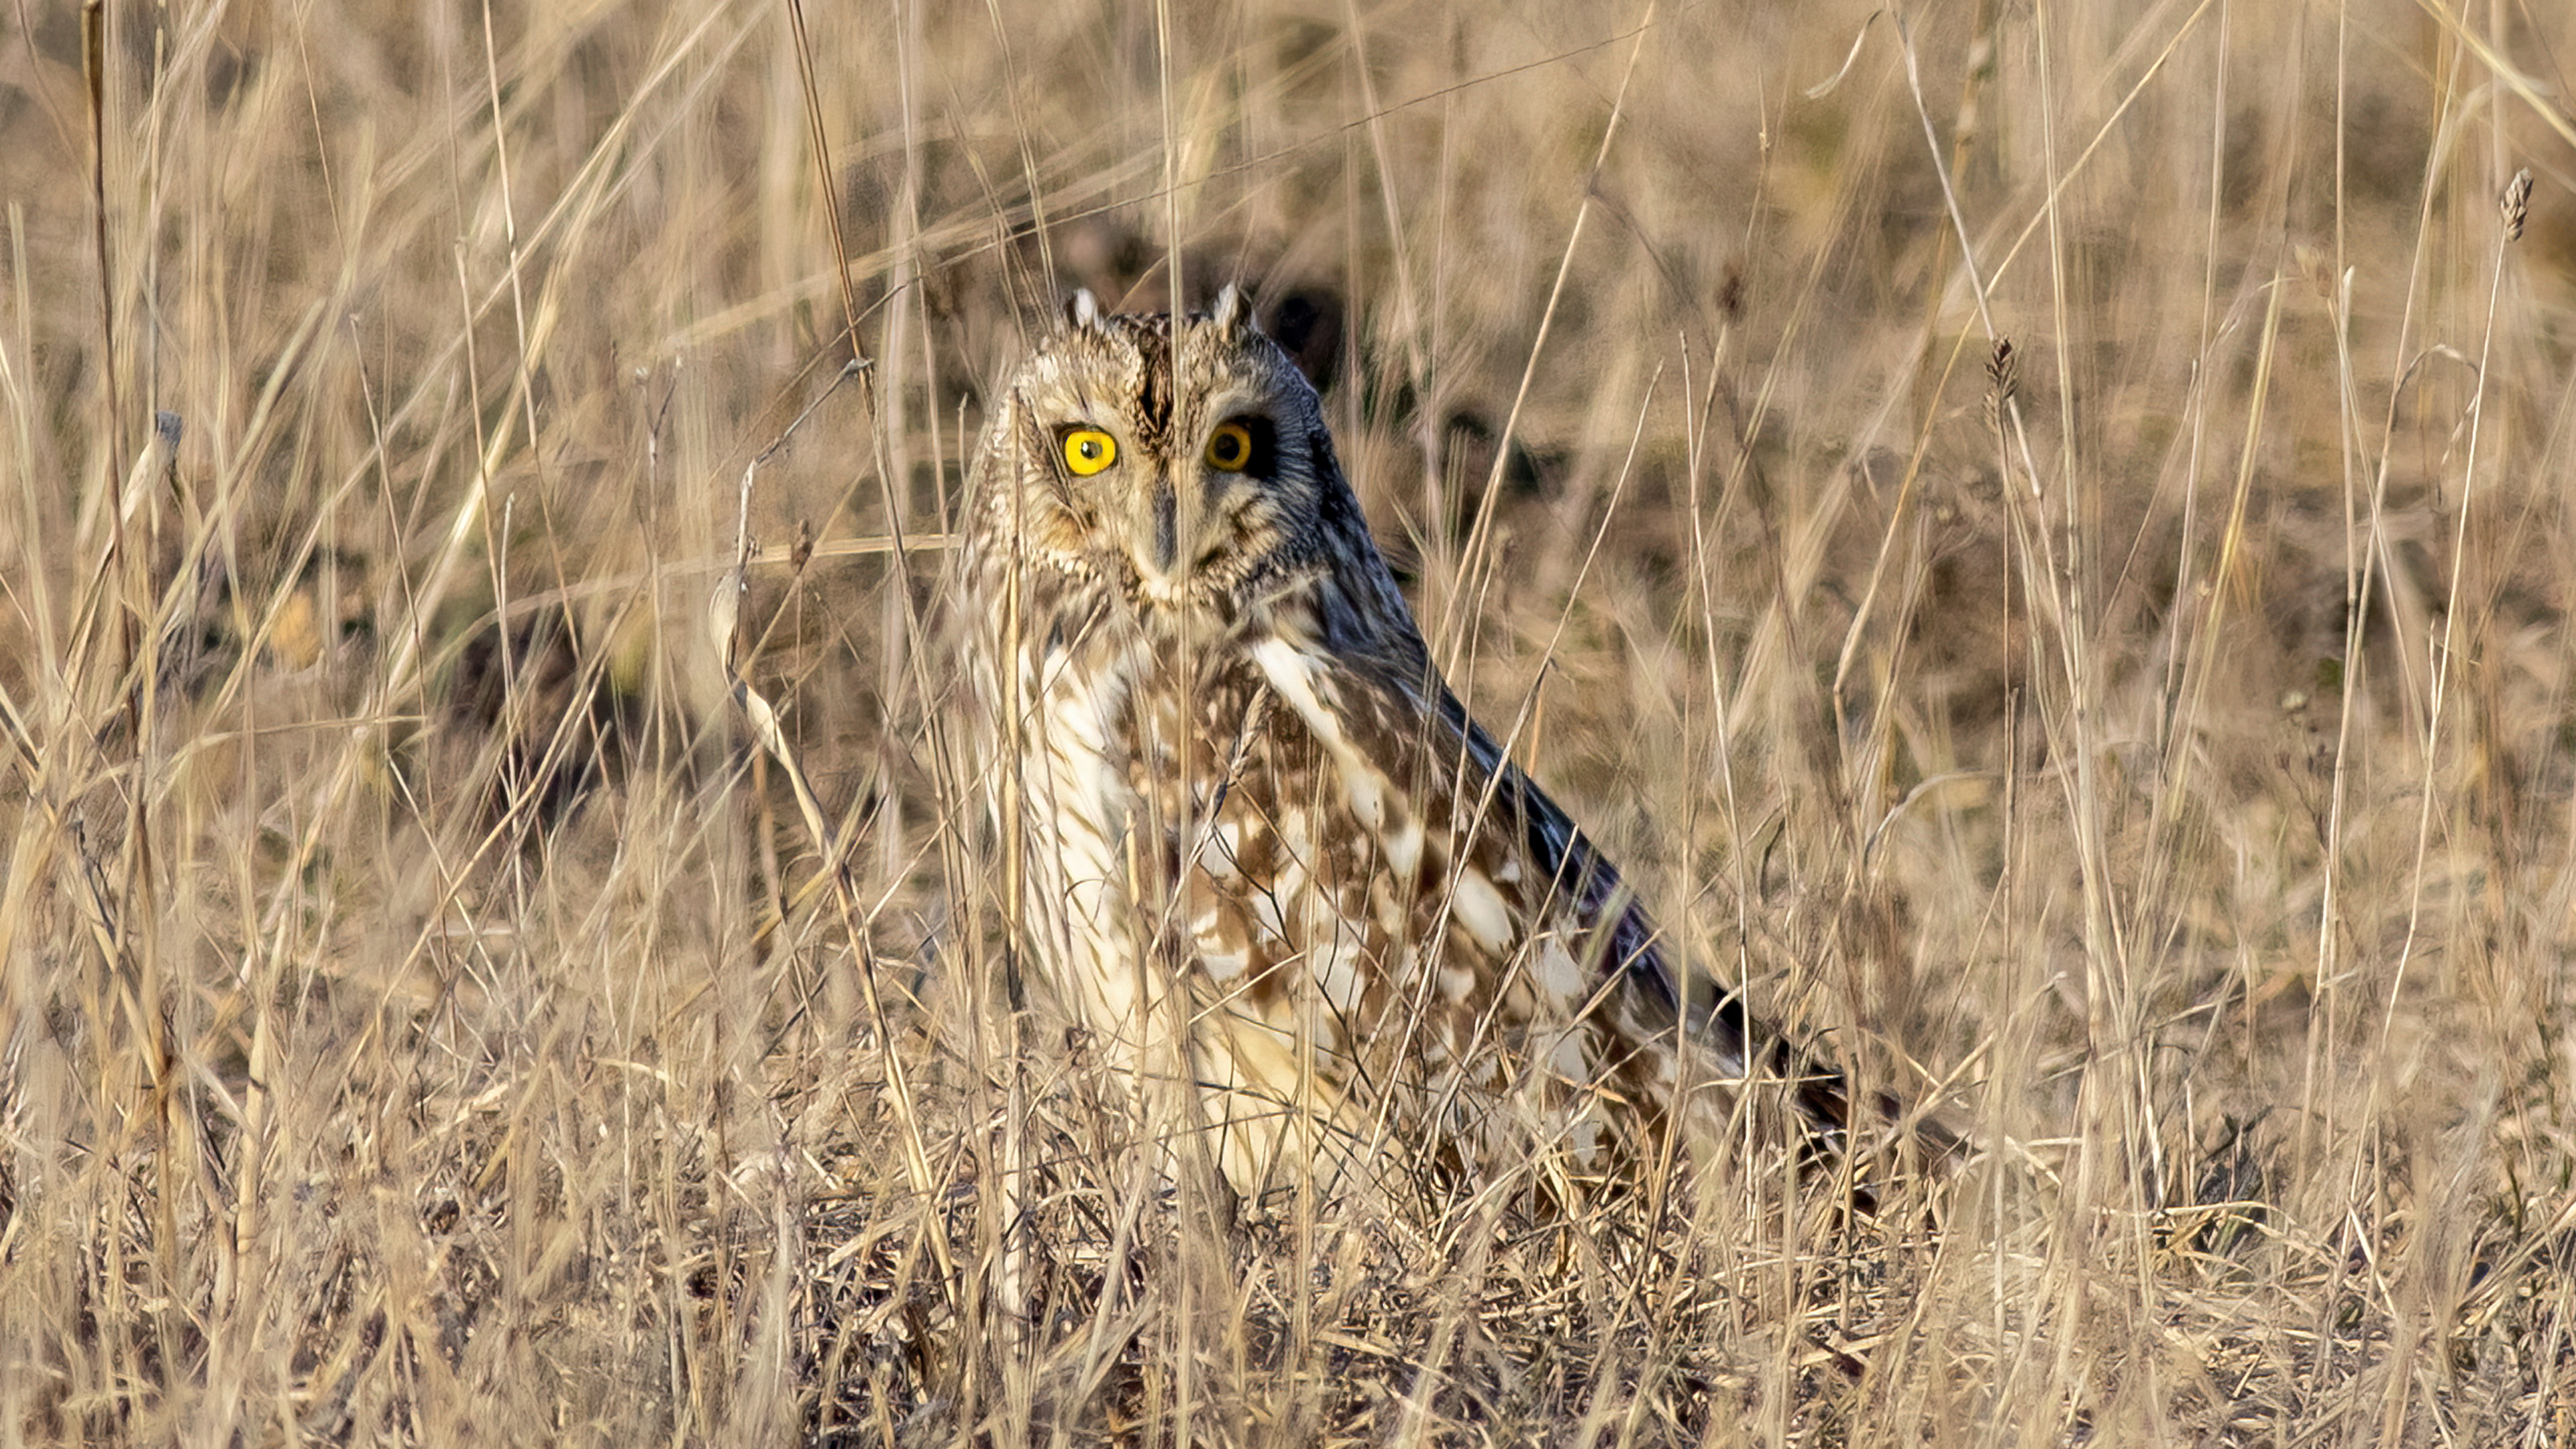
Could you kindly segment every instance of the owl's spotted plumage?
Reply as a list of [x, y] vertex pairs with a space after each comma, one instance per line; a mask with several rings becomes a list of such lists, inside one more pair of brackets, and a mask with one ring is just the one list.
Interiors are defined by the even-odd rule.
[[995, 808], [1022, 956], [1114, 1057], [1138, 1073], [1195, 1082], [1220, 1165], [1239, 1191], [1364, 1175], [1391, 1139], [1475, 1152], [1510, 1145], [1532, 1122], [1578, 1156], [1714, 1101], [1706, 1087], [1763, 1072], [1794, 1078], [1789, 1096], [1814, 1134], [1838, 1137], [1846, 1111], [1840, 1078], [1811, 1070], [1670, 949], [1610, 864], [1469, 716], [1438, 674], [1342, 474], [1314, 392], [1229, 287], [1206, 317], [1105, 315], [1082, 293], [1061, 333], [1020, 366], [1000, 398], [973, 471], [960, 627], [964, 659], [982, 706], [975, 767]]

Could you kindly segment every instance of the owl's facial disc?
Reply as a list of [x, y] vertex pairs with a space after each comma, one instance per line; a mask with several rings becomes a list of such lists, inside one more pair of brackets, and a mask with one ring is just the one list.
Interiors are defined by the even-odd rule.
[[1030, 439], [1049, 458], [1061, 519], [1093, 566], [1127, 576], [1130, 596], [1152, 613], [1205, 609], [1228, 615], [1231, 597], [1249, 574], [1269, 531], [1262, 522], [1276, 507], [1265, 495], [1277, 473], [1276, 427], [1265, 414], [1239, 409], [1222, 412], [1213, 423], [1187, 422], [1154, 430], [1096, 418], [1093, 409], [1041, 409], [1058, 415]]
[[1059, 341], [1033, 358], [1012, 386], [1016, 454], [1039, 471], [1046, 486], [1022, 498], [1032, 507], [1010, 517], [1008, 527], [1025, 531], [1035, 553], [1069, 572], [1111, 582], [1151, 628], [1209, 640], [1205, 625], [1228, 631], [1279, 590], [1294, 553], [1314, 540], [1301, 521], [1316, 505], [1314, 397], [1287, 357], [1254, 328], [1239, 294], [1228, 291], [1209, 315], [1182, 317], [1108, 315], [1078, 296]]
[[1245, 416], [1226, 418], [1192, 449], [1175, 438], [1168, 457], [1146, 458], [1126, 494], [1126, 506], [1115, 514], [1116, 545], [1132, 569], [1138, 595], [1149, 605], [1167, 608], [1215, 606], [1230, 596], [1242, 573], [1246, 513], [1256, 506], [1263, 479], [1251, 470], [1268, 462], [1267, 419]]

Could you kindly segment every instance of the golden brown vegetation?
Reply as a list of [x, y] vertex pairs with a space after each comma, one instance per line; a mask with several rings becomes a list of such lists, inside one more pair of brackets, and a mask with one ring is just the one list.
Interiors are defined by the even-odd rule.
[[[351, 4], [103, 6], [95, 72], [68, 2], [0, 18], [0, 840], [0, 1435], [8, 1441], [917, 1443], [2542, 1444], [2576, 1434], [2576, 780], [2567, 491], [2576, 481], [2576, 11], [2540, 0], [2026, 6], [1378, 4], [1197, 7]], [[1352, 473], [1460, 687], [1489, 715], [1530, 717], [1521, 755], [1635, 871], [1692, 949], [1901, 1095], [1942, 1102], [1980, 1151], [1924, 1215], [1837, 1224], [1814, 1187], [1748, 1167], [1652, 1209], [1618, 1196], [1553, 1209], [1431, 1182], [1406, 1211], [1295, 1210], [1237, 1226], [1167, 1181], [1129, 1106], [1040, 1000], [1012, 1010], [960, 788], [935, 767], [952, 704], [934, 636], [948, 510], [985, 387], [1072, 285], [1159, 306], [1176, 256], [1186, 296], [1240, 277], [1322, 378]], [[813, 770], [831, 838], [812, 833], [746, 735], [705, 622], [752, 460], [752, 583], [733, 648]]]

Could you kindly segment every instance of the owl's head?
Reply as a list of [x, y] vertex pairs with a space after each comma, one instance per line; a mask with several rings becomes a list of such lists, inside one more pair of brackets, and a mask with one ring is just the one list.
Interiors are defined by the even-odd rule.
[[1209, 312], [1181, 317], [1105, 313], [1087, 291], [1074, 295], [1061, 330], [1018, 368], [1001, 400], [978, 475], [985, 496], [977, 530], [1026, 565], [1102, 582], [1125, 598], [1142, 618], [1170, 625], [1194, 616], [1229, 627], [1273, 602], [1349, 567], [1380, 577], [1385, 573], [1332, 449], [1316, 393], [1287, 354], [1259, 330], [1240, 291], [1228, 285]]

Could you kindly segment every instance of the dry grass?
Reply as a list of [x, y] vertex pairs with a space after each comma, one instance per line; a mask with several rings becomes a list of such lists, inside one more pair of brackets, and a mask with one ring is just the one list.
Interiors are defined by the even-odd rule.
[[[868, 1443], [2546, 1444], [2576, 1435], [2576, 779], [2567, 490], [2576, 479], [2576, 11], [2544, 2], [1914, 7], [1909, 32], [1867, 6], [1252, 4], [1210, 20], [1191, 7], [810, 7], [745, 4], [109, 6], [96, 103], [69, 3], [0, 19], [0, 439], [0, 1440]], [[1238, 1228], [1165, 1180], [1118, 1083], [1000, 991], [990, 908], [935, 761], [949, 686], [933, 638], [946, 516], [984, 387], [1070, 286], [1159, 303], [1175, 251], [1190, 296], [1240, 276], [1324, 372], [1346, 460], [1460, 686], [1622, 858], [1696, 949], [1883, 1083], [1939, 1101], [1986, 1148], [1939, 1205], [1841, 1227], [1810, 1187], [1747, 1167], [1663, 1206], [1446, 1194], [1366, 1217], [1300, 1207]], [[814, 770], [837, 840], [817, 842], [745, 735], [704, 623], [745, 468], [812, 411], [755, 476], [742, 654]], [[2522, 166], [2537, 180], [2516, 242], [2497, 197]]]

